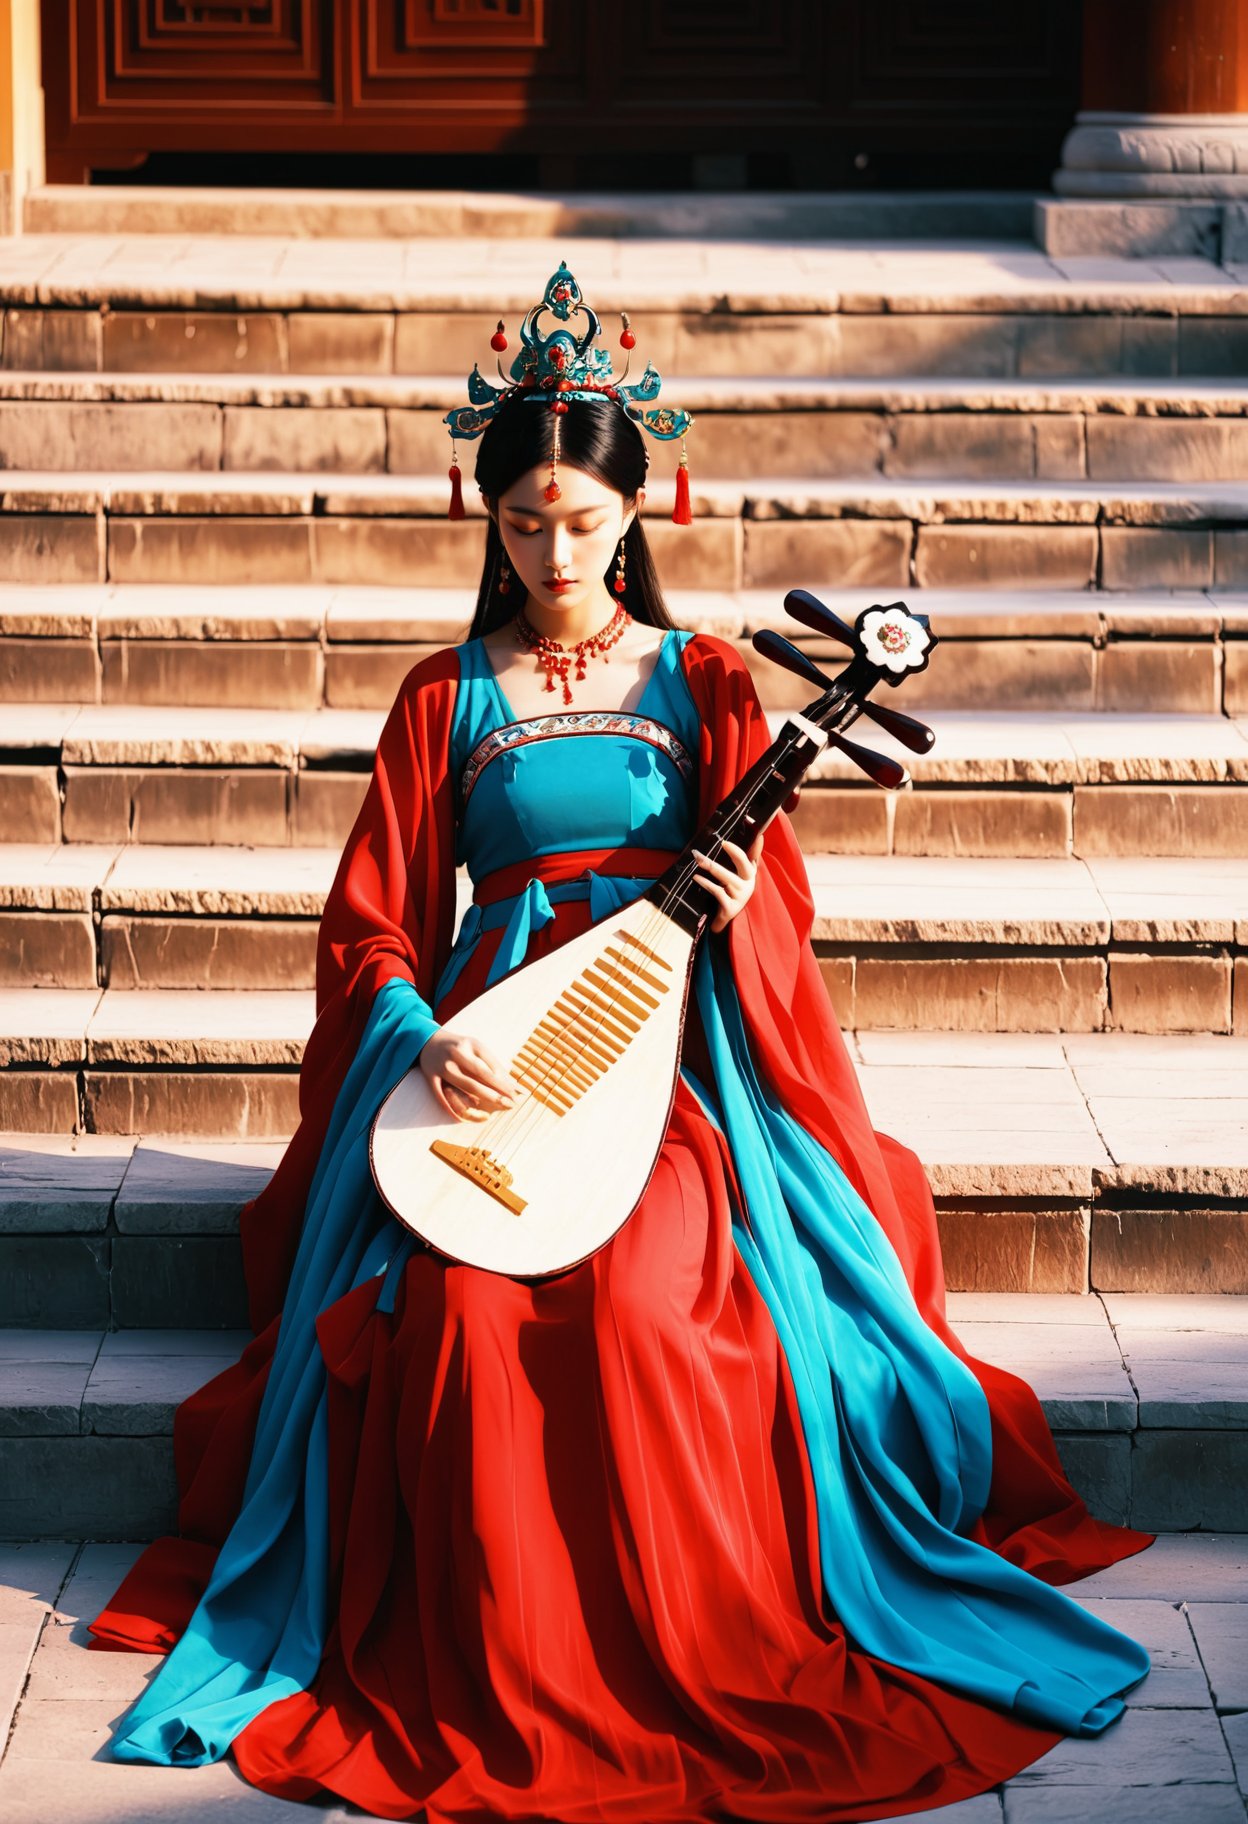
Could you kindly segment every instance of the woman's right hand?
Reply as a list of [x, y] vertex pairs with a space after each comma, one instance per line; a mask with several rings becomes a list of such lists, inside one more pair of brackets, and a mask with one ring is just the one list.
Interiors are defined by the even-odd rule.
[[443, 1027], [426, 1041], [420, 1051], [418, 1061], [440, 1105], [450, 1115], [459, 1120], [484, 1120], [491, 1113], [515, 1105], [514, 1088], [499, 1059], [481, 1041]]

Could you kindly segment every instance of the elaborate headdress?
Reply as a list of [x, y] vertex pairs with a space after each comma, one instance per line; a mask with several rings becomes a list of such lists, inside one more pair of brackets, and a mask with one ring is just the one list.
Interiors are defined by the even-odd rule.
[[[479, 436], [499, 410], [513, 402], [547, 406], [555, 416], [550, 479], [543, 493], [550, 502], [561, 497], [555, 473], [560, 453], [559, 420], [573, 398], [617, 405], [634, 421], [659, 440], [682, 439], [673, 522], [685, 525], [692, 523], [684, 436], [695, 420], [686, 412], [666, 407], [642, 410], [638, 406], [658, 398], [662, 377], [648, 363], [640, 383], [629, 387], [622, 384], [636, 339], [623, 312], [620, 344], [627, 351], [623, 375], [614, 376], [607, 348], [591, 346], [600, 333], [600, 319], [582, 300], [580, 288], [564, 261], [547, 283], [542, 301], [529, 310], [520, 329], [521, 347], [511, 366], [511, 382], [496, 361], [504, 386], [501, 390], [482, 377], [477, 363], [468, 379], [470, 405], [456, 408], [444, 416], [452, 439], [451, 498], [447, 518], [465, 518], [456, 437], [471, 439]], [[544, 337], [535, 324], [544, 309], [564, 324], [575, 314], [584, 314], [588, 325], [579, 341], [572, 330], [556, 326]], [[502, 318], [490, 342], [497, 355], [508, 347]]]

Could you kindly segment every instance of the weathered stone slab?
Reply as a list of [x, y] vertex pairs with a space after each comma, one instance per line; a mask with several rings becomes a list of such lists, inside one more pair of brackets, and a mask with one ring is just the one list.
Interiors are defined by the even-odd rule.
[[918, 529], [915, 563], [915, 578], [922, 587], [995, 587], [1049, 589], [1078, 589], [1090, 587], [1095, 579], [1098, 545], [1096, 528], [1088, 526], [921, 525]]
[[85, 1060], [85, 1036], [87, 1025], [102, 995], [98, 988], [69, 989], [53, 993], [37, 988], [11, 988], [0, 991], [0, 1068], [17, 1065], [60, 1066]]
[[1243, 1494], [1248, 1476], [1248, 1431], [1230, 1429], [1195, 1431], [1172, 1429], [1143, 1429], [1135, 1436], [1131, 1525], [1154, 1531], [1230, 1530], [1243, 1524]]
[[1109, 1208], [1092, 1212], [1091, 1281], [1099, 1291], [1128, 1293], [1147, 1292], [1248, 1294], [1248, 1225], [1240, 1209], [1187, 1210]]
[[904, 792], [894, 802], [893, 852], [900, 855], [1065, 858], [1071, 853], [1071, 801], [1069, 795], [1050, 792], [979, 791], [972, 788], [953, 792], [930, 790]]
[[113, 1241], [111, 1286], [115, 1321], [123, 1326], [144, 1327], [173, 1324], [206, 1331], [237, 1328], [247, 1324], [247, 1302], [239, 1244], [235, 1236], [160, 1236], [120, 1235]]
[[16, 912], [0, 911], [0, 986], [15, 988], [76, 989], [92, 987], [96, 984], [95, 933], [90, 912]]
[[216, 854], [199, 847], [168, 847], [141, 849], [132, 846], [120, 851], [101, 890], [101, 908], [106, 912], [128, 911], [141, 914], [200, 915], [211, 917], [319, 917], [337, 864], [334, 856], [322, 850], [277, 847], [224, 850]]
[[204, 1339], [202, 1355], [188, 1355], [184, 1350], [169, 1356], [141, 1355], [114, 1352], [108, 1348], [108, 1337], [84, 1387], [81, 1410], [82, 1430], [103, 1436], [171, 1436], [174, 1410], [184, 1400], [236, 1361], [239, 1351], [233, 1348], [214, 1349], [209, 1344], [215, 1332], [200, 1332]]
[[0, 513], [0, 578], [11, 583], [78, 583], [102, 581], [106, 574], [104, 519], [33, 511], [24, 514]]
[[269, 372], [285, 368], [285, 320], [278, 315], [232, 315], [228, 312], [161, 312], [143, 313], [115, 310], [104, 318], [103, 363], [106, 370], [168, 373], [192, 364], [201, 371], [246, 372]]
[[113, 1202], [131, 1163], [133, 1142], [119, 1137], [83, 1134], [71, 1137], [6, 1135], [0, 1143], [0, 1233], [102, 1232], [106, 1227]]
[[1123, 1433], [1101, 1433], [1083, 1434], [1058, 1431], [1054, 1436], [1054, 1443], [1066, 1475], [1096, 1517], [1115, 1524], [1131, 1524], [1132, 1478], [1131, 1438]]
[[[908, 522], [883, 520], [796, 520], [750, 521], [745, 529], [740, 583], [752, 587], [790, 585], [793, 574], [805, 574], [816, 593], [827, 584], [870, 584], [902, 590], [908, 581], [912, 531]], [[738, 579], [727, 566], [701, 576], [703, 586], [733, 587]]]
[[240, 1207], [263, 1189], [284, 1150], [280, 1144], [222, 1144], [143, 1140], [135, 1147], [116, 1198], [113, 1216], [122, 1235], [182, 1234], [192, 1227], [195, 1233], [235, 1233]]
[[41, 1362], [5, 1364], [0, 1380], [0, 1436], [47, 1436], [76, 1434], [80, 1428], [80, 1408], [91, 1369], [91, 1364], [79, 1362]]
[[[310, 543], [312, 523], [305, 519], [240, 518], [224, 515], [208, 518], [111, 518], [108, 524], [107, 574], [110, 580], [125, 583], [179, 583], [183, 577], [209, 576], [219, 583], [256, 584], [312, 582], [314, 574]], [[0, 518], [0, 572], [24, 581], [21, 561], [16, 556], [6, 562], [3, 545], [7, 525]], [[78, 560], [77, 571], [85, 577], [86, 556]]]
[[87, 640], [8, 635], [0, 640], [0, 702], [31, 701], [95, 703], [100, 695], [100, 665], [94, 646]]
[[[199, 1136], [211, 1139], [264, 1139], [290, 1136], [299, 1122], [297, 1072], [235, 1070], [227, 1072], [174, 1070], [163, 1068], [151, 1073], [139, 1070], [85, 1071], [82, 1092], [90, 1130], [108, 1134]], [[0, 1097], [4, 1089], [4, 1074], [0, 1072]]]
[[148, 770], [135, 767], [107, 768], [90, 764], [66, 769], [64, 821], [66, 842], [116, 837], [136, 844], [281, 845], [287, 837], [288, 776], [284, 770], [196, 768]]
[[249, 703], [281, 710], [315, 709], [322, 701], [322, 657], [316, 645], [302, 643], [155, 641], [128, 639], [103, 641], [101, 648], [103, 667], [101, 694], [104, 703], [156, 705], [222, 705], [241, 707]]
[[54, 768], [33, 766], [0, 766], [0, 843], [13, 839], [41, 844], [60, 842], [60, 802], [57, 777]]
[[0, 1324], [18, 1326], [100, 1328], [110, 1319], [110, 1242], [104, 1234], [28, 1235], [0, 1234]]
[[224, 411], [224, 442], [221, 467], [228, 471], [296, 470], [300, 472], [382, 473], [387, 469], [386, 415], [381, 409], [249, 407], [227, 406]]
[[[945, 1280], [951, 1296], [973, 1298], [979, 1293], [997, 1296], [1025, 1295], [1029, 1302], [1056, 1295], [1080, 1293], [1087, 1284], [1088, 1215], [1086, 1210], [1036, 1211], [997, 1210], [988, 1219], [983, 1211], [941, 1208], [938, 1217]], [[961, 1325], [950, 1315], [956, 1330]]]
[[4, 312], [3, 337], [3, 367], [8, 370], [35, 370], [43, 372], [96, 371], [101, 363], [101, 314], [95, 310], [11, 310]]
[[1226, 1602], [1189, 1600], [1185, 1605], [1218, 1710], [1248, 1711], [1248, 1593], [1247, 1589], [1238, 1600]]
[[[7, 1438], [0, 1441], [0, 1537], [142, 1539], [175, 1529], [176, 1487], [168, 1438], [112, 1439], [81, 1436]], [[110, 1659], [111, 1655], [91, 1654], [90, 1659]]]
[[1077, 1599], [1092, 1597], [1151, 1598], [1173, 1602], [1180, 1598], [1186, 1603], [1242, 1599], [1248, 1590], [1248, 1534], [1204, 1532], [1196, 1533], [1161, 1533], [1148, 1548], [1078, 1582]]
[[[1132, 1784], [1116, 1790], [1108, 1786], [1079, 1786], [1072, 1784], [1018, 1784], [1017, 1779], [1004, 1786], [1005, 1824], [1071, 1824], [1072, 1820], [1096, 1819], [1098, 1824], [1192, 1824], [1197, 1816], [1202, 1824], [1239, 1824], [1242, 1803], [1231, 1786], [1186, 1780], [1149, 1786]], [[1111, 1730], [1122, 1726], [1124, 1719], [1111, 1726]]]
[[1244, 850], [1244, 831], [1248, 826], [1248, 789], [1225, 783], [1219, 786], [1115, 786], [1112, 790], [1078, 785], [1074, 789], [1072, 842], [1075, 853], [1088, 858], [1113, 855], [1197, 858], [1235, 856]]
[[1020, 1787], [1092, 1788], [1110, 1792], [1125, 1787], [1131, 1790], [1184, 1783], [1233, 1785], [1233, 1768], [1212, 1709], [1151, 1709], [1131, 1707], [1102, 1735], [1090, 1737], [1069, 1736], [1015, 1776], [1010, 1785]]
[[136, 917], [123, 914], [104, 917], [99, 928], [100, 961], [106, 988], [180, 990], [195, 988], [222, 991], [265, 989], [276, 979], [292, 990], [314, 988], [317, 929], [315, 922], [278, 919]]
[[267, 990], [210, 994], [191, 991], [138, 990], [123, 992], [104, 991], [86, 1030], [87, 1058], [91, 1064], [210, 1066], [223, 1064], [297, 1066], [313, 1019], [313, 996], [307, 991]]

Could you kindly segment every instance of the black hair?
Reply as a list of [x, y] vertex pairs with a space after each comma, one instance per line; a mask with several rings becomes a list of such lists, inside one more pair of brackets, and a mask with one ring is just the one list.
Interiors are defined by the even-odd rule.
[[[568, 411], [556, 417], [548, 407], [514, 393], [507, 396], [481, 436], [475, 466], [475, 480], [496, 508], [502, 495], [525, 474], [550, 463], [556, 420], [560, 426], [560, 465], [583, 470], [601, 484], [620, 493], [628, 506], [645, 482], [647, 455], [642, 433], [620, 405], [610, 400], [568, 400]], [[640, 514], [635, 514], [624, 535], [626, 591], [619, 597], [634, 620], [663, 628], [676, 626], [666, 606]], [[506, 555], [496, 520], [490, 516], [477, 604], [467, 638], [475, 638], [512, 620], [519, 604], [514, 592], [498, 593], [499, 568]], [[615, 575], [614, 561], [604, 579], [610, 588]]]

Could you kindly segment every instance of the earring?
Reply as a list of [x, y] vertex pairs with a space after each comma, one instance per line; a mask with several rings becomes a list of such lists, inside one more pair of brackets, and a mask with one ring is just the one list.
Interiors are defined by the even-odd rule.
[[510, 570], [505, 559], [500, 559], [500, 571], [497, 587], [500, 594], [508, 594], [510, 587]]
[[613, 585], [614, 592], [618, 595], [623, 595], [626, 589], [625, 570], [625, 541], [623, 535], [620, 541], [617, 559], [617, 570]]

